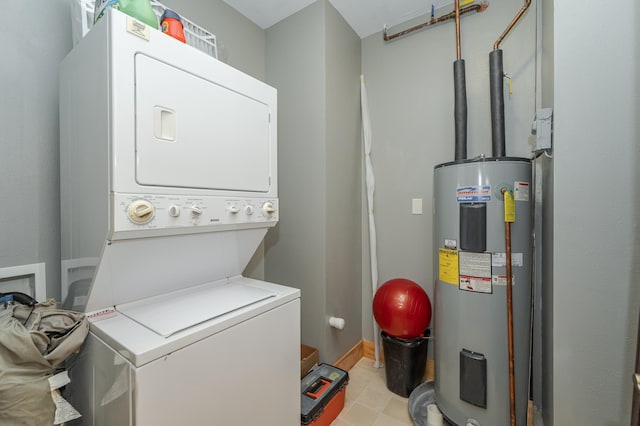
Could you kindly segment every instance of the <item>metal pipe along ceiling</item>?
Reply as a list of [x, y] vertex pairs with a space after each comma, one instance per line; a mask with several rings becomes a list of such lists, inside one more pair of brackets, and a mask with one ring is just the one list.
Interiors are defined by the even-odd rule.
[[[433, 17], [428, 21], [399, 32], [389, 35], [387, 33], [387, 28], [385, 27], [383, 31], [383, 41], [389, 41], [404, 36], [412, 32], [437, 24], [444, 22], [451, 19], [455, 19], [456, 15], [455, 11], [454, 11], [437, 18]], [[461, 8], [459, 14], [462, 15], [472, 12], [482, 13], [490, 6], [487, 2], [481, 2], [483, 3], [471, 5]]]

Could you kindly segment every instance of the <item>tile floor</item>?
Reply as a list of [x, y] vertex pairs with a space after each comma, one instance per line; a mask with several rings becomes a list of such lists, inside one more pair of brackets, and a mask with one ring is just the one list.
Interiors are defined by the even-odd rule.
[[349, 383], [347, 388], [344, 408], [336, 420], [332, 422], [332, 426], [414, 426], [408, 411], [408, 398], [401, 397], [393, 393], [386, 388], [386, 382], [384, 368], [377, 369], [373, 367], [374, 361], [363, 357], [349, 372]]
[[[340, 414], [330, 426], [414, 426], [408, 411], [408, 398], [404, 398], [393, 393], [387, 389], [384, 368], [377, 369], [373, 367], [374, 361], [368, 358], [361, 358], [349, 372], [349, 383], [347, 387], [344, 407]], [[536, 412], [533, 419], [533, 426], [544, 426], [540, 413]]]

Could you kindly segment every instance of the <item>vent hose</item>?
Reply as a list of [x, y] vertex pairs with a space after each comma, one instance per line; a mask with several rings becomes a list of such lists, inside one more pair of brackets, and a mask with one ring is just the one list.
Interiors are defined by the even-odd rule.
[[[376, 230], [374, 212], [374, 202], [375, 182], [372, 164], [370, 155], [372, 147], [371, 127], [370, 123], [366, 90], [363, 75], [360, 76], [361, 88], [361, 103], [363, 127], [364, 150], [365, 164], [365, 180], [367, 191], [369, 239], [371, 274], [372, 297], [375, 296], [378, 286], [377, 248], [376, 241]], [[375, 320], [373, 321], [374, 339], [374, 353], [375, 355], [374, 368], [381, 368], [382, 364], [380, 361], [380, 330]]]

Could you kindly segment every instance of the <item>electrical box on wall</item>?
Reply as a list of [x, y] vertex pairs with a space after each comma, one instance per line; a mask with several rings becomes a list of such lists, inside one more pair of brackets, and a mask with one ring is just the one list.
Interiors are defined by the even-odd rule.
[[538, 151], [552, 148], [552, 126], [553, 108], [543, 108], [537, 110], [535, 119], [533, 123], [532, 133], [535, 137], [535, 151]]

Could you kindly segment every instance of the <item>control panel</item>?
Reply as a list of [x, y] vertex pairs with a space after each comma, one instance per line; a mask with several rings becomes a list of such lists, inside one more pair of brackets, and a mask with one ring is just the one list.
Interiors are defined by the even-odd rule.
[[155, 229], [180, 228], [206, 226], [206, 227], [264, 223], [265, 226], [270, 226], [278, 222], [278, 200], [273, 198], [234, 198], [195, 196], [181, 196], [146, 194], [123, 194], [117, 193], [113, 195], [114, 212], [113, 223], [115, 232]]

